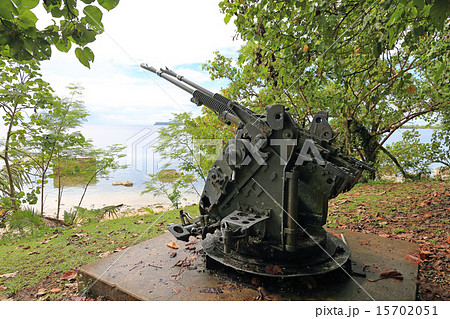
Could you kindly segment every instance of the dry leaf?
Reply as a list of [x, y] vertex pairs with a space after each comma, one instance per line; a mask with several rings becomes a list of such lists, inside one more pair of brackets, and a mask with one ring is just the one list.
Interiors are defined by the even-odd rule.
[[177, 281], [181, 279], [182, 278], [181, 275], [175, 274], [173, 275], [171, 275], [170, 278], [172, 280]]
[[0, 278], [12, 278], [16, 276], [18, 272], [17, 270], [16, 272], [4, 274], [0, 275]]
[[359, 243], [361, 244], [359, 245], [363, 245], [370, 246], [370, 243], [367, 241], [360, 241]]
[[46, 290], [45, 288], [40, 288], [36, 294], [36, 296], [39, 296], [37, 297], [45, 295], [47, 291]]
[[28, 255], [31, 255], [38, 254], [41, 252], [37, 251], [32, 251], [34, 252], [29, 252]]
[[63, 289], [59, 288], [53, 288], [52, 290], [51, 288], [51, 293], [57, 293], [61, 291]]
[[275, 265], [270, 264], [265, 267], [265, 272], [269, 274], [274, 275], [283, 274], [283, 272], [279, 265]]
[[407, 261], [412, 263], [419, 264], [421, 263], [421, 259], [415, 256], [409, 254], [405, 254], [404, 256], [407, 260]]
[[109, 251], [105, 251], [107, 252], [100, 253], [99, 256], [100, 258], [104, 258], [110, 255], [112, 253]]
[[132, 233], [131, 236], [131, 238], [134, 238], [140, 236], [138, 234], [134, 233]]
[[402, 281], [403, 279], [403, 275], [397, 271], [395, 270], [391, 270], [387, 271], [380, 273], [380, 279], [386, 279], [388, 278], [397, 280]]
[[0, 291], [5, 291], [7, 288], [5, 286], [1, 285], [0, 286]]
[[406, 90], [408, 94], [414, 94], [416, 90], [416, 86], [412, 84], [406, 89]]
[[356, 53], [359, 54], [361, 48], [359, 47], [353, 51]]
[[63, 272], [63, 273], [60, 279], [62, 280], [66, 280], [70, 281], [76, 279], [77, 275], [77, 271], [75, 270], [69, 270], [71, 271]]
[[303, 52], [307, 52], [309, 49], [309, 47], [306, 43], [303, 48]]
[[179, 289], [174, 289], [172, 292], [173, 295], [176, 295], [180, 293], [180, 289], [178, 288]]
[[419, 255], [421, 260], [425, 260], [426, 259], [432, 255], [432, 252], [428, 251], [421, 251]]
[[166, 245], [170, 248], [174, 249], [178, 249], [180, 247], [174, 242], [172, 241], [170, 242]]

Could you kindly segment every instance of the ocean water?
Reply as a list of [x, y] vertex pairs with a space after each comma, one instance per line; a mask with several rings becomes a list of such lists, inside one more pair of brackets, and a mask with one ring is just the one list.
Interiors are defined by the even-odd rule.
[[[128, 168], [112, 171], [107, 178], [100, 178], [89, 186], [81, 204], [82, 207], [91, 207], [100, 208], [106, 206], [123, 204], [130, 208], [137, 208], [149, 206], [170, 206], [170, 202], [165, 196], [154, 197], [151, 193], [141, 194], [145, 187], [145, 182], [149, 180], [148, 174], [155, 173], [165, 164], [170, 164], [169, 168], [177, 168], [177, 162], [169, 162], [163, 159], [153, 148], [158, 138], [158, 129], [164, 126], [156, 125], [143, 126], [139, 125], [83, 125], [79, 130], [87, 139], [91, 139], [96, 147], [105, 148], [110, 145], [119, 144], [127, 147], [123, 152], [125, 156], [118, 161], [122, 165], [127, 165]], [[69, 183], [64, 188], [61, 204], [61, 213], [79, 204], [84, 188]], [[47, 215], [54, 215], [57, 210], [58, 189], [54, 185], [54, 181], [50, 178], [44, 189], [44, 210]], [[201, 193], [203, 185], [200, 180], [193, 183], [197, 191], [191, 190], [183, 195], [182, 204], [198, 203], [199, 196], [196, 192]], [[111, 184], [118, 181], [132, 181], [133, 187], [117, 186]], [[0, 127], [0, 138], [4, 137], [6, 131], [4, 127]], [[40, 200], [35, 207], [40, 207]]]
[[[120, 160], [120, 164], [129, 166], [127, 168], [114, 171], [106, 178], [98, 179], [96, 183], [89, 187], [81, 206], [100, 208], [104, 206], [124, 204], [132, 208], [161, 205], [166, 207], [170, 205], [170, 201], [163, 197], [155, 197], [150, 193], [140, 194], [145, 188], [144, 183], [149, 180], [148, 174], [155, 173], [164, 165], [169, 163], [160, 156], [153, 148], [158, 138], [158, 129], [164, 126], [154, 125], [147, 126], [135, 125], [84, 125], [80, 130], [86, 138], [92, 139], [94, 145], [103, 148], [113, 144], [120, 144], [126, 146], [124, 152], [125, 156]], [[67, 210], [78, 204], [83, 192], [83, 188], [78, 186], [66, 186], [63, 193], [61, 211]], [[47, 214], [52, 215], [56, 212], [57, 204], [57, 188], [53, 188], [53, 181], [49, 181], [45, 189], [44, 209]], [[199, 180], [194, 185], [198, 193], [194, 191], [185, 194], [183, 204], [197, 203], [203, 187], [203, 182]], [[419, 129], [422, 142], [429, 142], [434, 131], [430, 129]], [[388, 144], [401, 140], [404, 129], [399, 129], [388, 140]], [[117, 181], [132, 181], [133, 187], [115, 186], [111, 184]], [[176, 169], [178, 163], [174, 162], [168, 167]]]

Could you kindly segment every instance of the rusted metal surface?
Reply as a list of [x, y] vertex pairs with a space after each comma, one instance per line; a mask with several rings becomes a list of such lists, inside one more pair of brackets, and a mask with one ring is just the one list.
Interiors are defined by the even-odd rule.
[[[104, 296], [112, 300], [287, 300], [371, 300], [368, 294], [376, 300], [415, 300], [418, 264], [408, 263], [403, 255], [413, 253], [418, 248], [415, 244], [371, 235], [339, 230], [333, 232], [338, 235], [343, 234], [352, 252], [351, 265], [345, 270], [351, 274], [351, 278], [340, 269], [324, 275], [281, 279], [241, 273], [213, 262], [214, 270], [207, 269], [205, 256], [201, 251], [201, 240], [186, 242], [174, 241], [180, 249], [172, 249], [166, 246], [173, 238], [169, 233], [165, 234], [132, 247], [127, 251], [119, 252], [90, 264], [83, 266], [80, 272], [84, 281], [83, 285], [93, 284], [90, 290], [92, 294]], [[401, 273], [403, 280], [385, 279], [380, 280], [380, 274], [393, 269]]]

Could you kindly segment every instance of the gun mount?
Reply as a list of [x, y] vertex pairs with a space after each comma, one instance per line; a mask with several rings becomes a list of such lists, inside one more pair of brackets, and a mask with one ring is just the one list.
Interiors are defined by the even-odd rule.
[[141, 67], [156, 74], [192, 95], [191, 101], [199, 106], [204, 105], [215, 112], [222, 121], [237, 126], [236, 138], [228, 142], [208, 173], [207, 179], [199, 204], [201, 216], [194, 218], [180, 211], [181, 224], [171, 224], [167, 227], [177, 239], [188, 240], [189, 236], [202, 234], [202, 244], [207, 256], [223, 264], [245, 272], [268, 276], [289, 277], [319, 274], [331, 271], [343, 265], [349, 258], [350, 252], [346, 244], [339, 238], [327, 232], [323, 227], [326, 222], [328, 211], [328, 200], [350, 189], [356, 184], [364, 169], [371, 171], [371, 167], [356, 159], [342, 155], [339, 150], [331, 145], [334, 134], [328, 120], [328, 112], [321, 111], [314, 115], [309, 131], [300, 128], [282, 105], [267, 106], [265, 115], [258, 114], [218, 94], [209, 91], [168, 69], [156, 69], [141, 63]]

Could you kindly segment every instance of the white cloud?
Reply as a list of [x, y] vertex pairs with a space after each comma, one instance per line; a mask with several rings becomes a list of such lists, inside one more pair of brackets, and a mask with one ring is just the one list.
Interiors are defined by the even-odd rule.
[[66, 86], [70, 83], [77, 83], [84, 87], [84, 101], [96, 122], [108, 121], [100, 124], [150, 124], [156, 121], [167, 121], [173, 112], [190, 111], [198, 112], [197, 107], [189, 102], [191, 96], [148, 71], [139, 71], [139, 64], [144, 62], [157, 67], [167, 66], [196, 83], [209, 82], [208, 73], [198, 70], [198, 65], [213, 58], [213, 52], [219, 50], [230, 52], [238, 49], [240, 42], [232, 41], [234, 30], [233, 25], [225, 25], [218, 6], [218, 0], [184, 0], [150, 1], [121, 1], [117, 7], [103, 16], [103, 22], [106, 32], [90, 45], [95, 54], [95, 60], [90, 70], [81, 65], [72, 52], [61, 53], [54, 49], [51, 60], [42, 63], [42, 74], [60, 96], [67, 95]]

